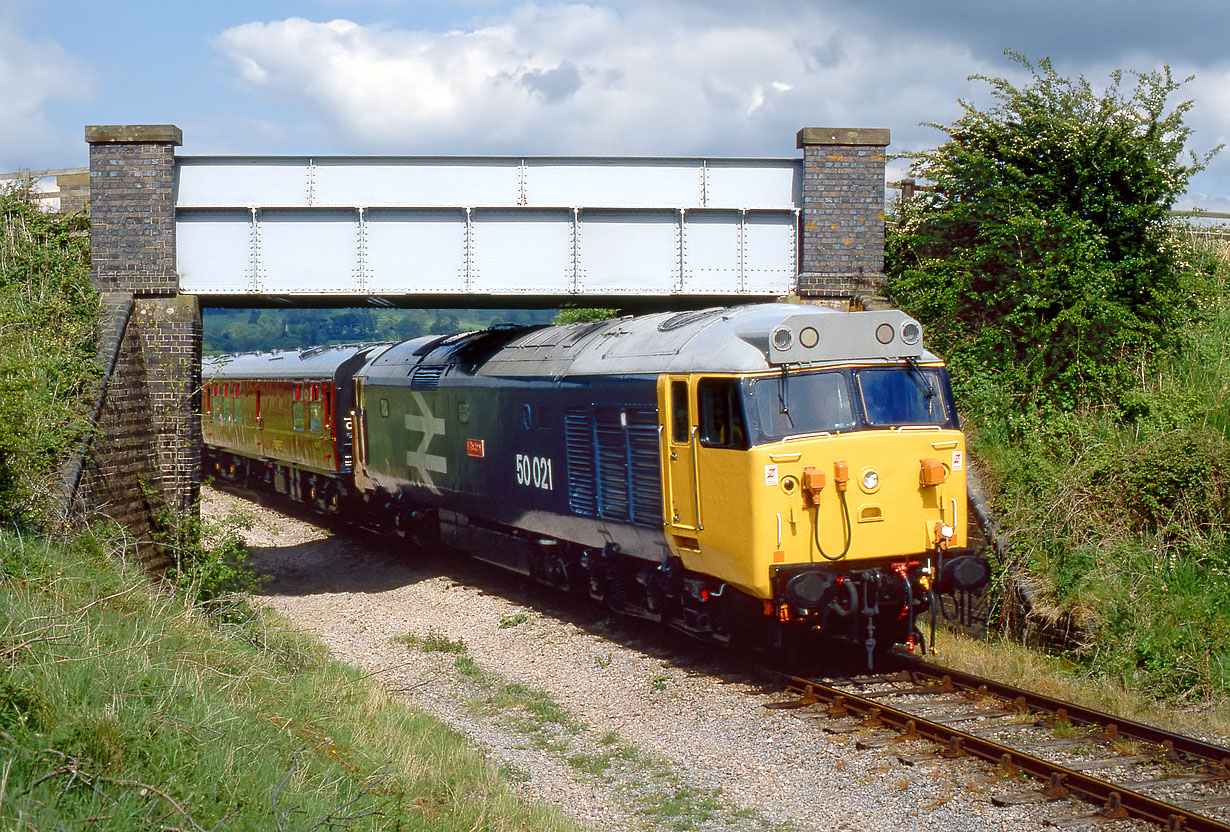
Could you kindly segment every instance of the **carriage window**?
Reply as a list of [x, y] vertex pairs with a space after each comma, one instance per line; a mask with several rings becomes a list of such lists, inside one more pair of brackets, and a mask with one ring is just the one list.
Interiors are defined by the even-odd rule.
[[304, 403], [301, 401], [295, 401], [292, 406], [292, 413], [293, 429], [297, 431], [303, 431], [305, 426], [304, 409]]
[[672, 441], [676, 443], [687, 443], [690, 438], [690, 422], [688, 406], [688, 389], [686, 381], [672, 381], [670, 389], [672, 426], [671, 431]]
[[743, 449], [748, 446], [738, 379], [702, 379], [697, 386], [701, 442], [704, 446]]
[[387, 398], [381, 398], [379, 404], [379, 409], [381, 417], [389, 417], [389, 404]]
[[458, 403], [458, 421], [463, 424], [467, 424], [470, 419], [470, 405], [466, 402], [462, 401]]
[[322, 407], [320, 402], [313, 401], [308, 405], [308, 426], [310, 431], [314, 433], [319, 433], [322, 425]]

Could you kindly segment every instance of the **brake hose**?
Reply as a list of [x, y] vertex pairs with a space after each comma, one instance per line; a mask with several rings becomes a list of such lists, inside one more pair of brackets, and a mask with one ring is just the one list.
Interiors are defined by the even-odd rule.
[[850, 517], [846, 500], [846, 491], [839, 491], [842, 513], [845, 519], [845, 545], [841, 553], [835, 556], [827, 555], [820, 544], [819, 533], [820, 520], [819, 515], [819, 504], [817, 500], [816, 508], [816, 517], [813, 526], [813, 535], [817, 550], [827, 561], [838, 561], [844, 558], [850, 550], [852, 539], [852, 533]]

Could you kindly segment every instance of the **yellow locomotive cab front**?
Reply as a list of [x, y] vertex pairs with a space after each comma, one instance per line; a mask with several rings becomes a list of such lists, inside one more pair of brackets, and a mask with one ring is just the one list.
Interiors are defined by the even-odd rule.
[[[750, 588], [758, 597], [771, 598], [770, 576], [775, 566], [798, 564], [828, 564], [844, 570], [888, 562], [919, 561], [943, 547], [965, 547], [965, 514], [964, 443], [959, 431], [929, 428], [854, 433], [802, 439], [749, 449], [748, 498], [745, 520], [749, 535], [744, 546], [754, 584]], [[933, 474], [937, 464], [943, 478], [925, 479], [923, 471]], [[731, 534], [725, 541], [734, 544], [736, 536]]]
[[908, 319], [869, 330], [851, 321], [848, 340], [828, 347], [835, 360], [820, 360], [795, 346], [820, 347], [816, 329], [807, 337], [810, 318], [802, 316], [793, 330], [788, 323], [772, 333], [768, 354], [782, 353], [774, 370], [740, 374], [698, 373], [660, 376], [658, 388], [662, 435], [664, 525], [671, 550], [686, 571], [707, 576], [764, 605], [763, 613], [801, 633], [822, 633], [862, 641], [870, 659], [877, 645], [915, 641], [915, 616], [930, 607], [932, 586], [956, 582], [968, 590], [990, 575], [984, 561], [966, 550], [966, 450], [943, 363], [923, 354], [917, 325]]
[[[803, 564], [829, 564], [841, 570], [927, 558], [938, 550], [966, 546], [965, 437], [942, 416], [936, 424], [851, 428], [801, 433], [755, 444], [766, 423], [735, 415], [735, 392], [772, 392], [779, 378], [693, 377], [665, 377], [659, 382], [663, 412], [683, 413], [684, 402], [699, 416], [695, 425], [682, 418], [663, 428], [665, 523], [672, 546], [686, 568], [722, 579], [754, 597], [771, 600], [773, 567]], [[848, 371], [825, 370], [847, 389], [858, 376]], [[815, 387], [833, 387], [835, 379], [825, 378]], [[807, 386], [807, 378], [794, 378], [796, 388]], [[937, 379], [935, 397], [944, 396]]]

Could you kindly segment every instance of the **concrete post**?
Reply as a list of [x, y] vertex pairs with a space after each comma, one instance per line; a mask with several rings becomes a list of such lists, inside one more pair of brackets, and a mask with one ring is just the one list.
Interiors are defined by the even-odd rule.
[[797, 135], [797, 146], [804, 151], [803, 201], [798, 292], [800, 296], [810, 298], [850, 298], [856, 295], [878, 293], [883, 281], [884, 249], [884, 199], [885, 149], [890, 139], [889, 130], [880, 128], [803, 128]]

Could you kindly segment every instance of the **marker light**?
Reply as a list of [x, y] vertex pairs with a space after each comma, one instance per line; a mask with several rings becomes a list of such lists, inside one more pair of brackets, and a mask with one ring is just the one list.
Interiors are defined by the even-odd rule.
[[947, 539], [952, 537], [954, 533], [954, 529], [950, 526], [945, 524], [941, 526], [940, 531], [941, 536]]
[[782, 351], [789, 349], [793, 341], [793, 333], [787, 328], [780, 328], [773, 331], [771, 338], [774, 349]]
[[878, 473], [872, 470], [869, 470], [863, 473], [862, 484], [864, 489], [868, 491], [872, 491], [878, 487], [879, 480]]
[[882, 323], [877, 326], [875, 333], [876, 339], [882, 344], [888, 344], [894, 339], [894, 330], [892, 325], [887, 323]]

